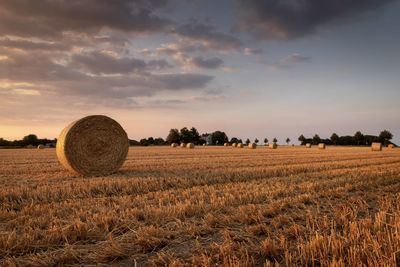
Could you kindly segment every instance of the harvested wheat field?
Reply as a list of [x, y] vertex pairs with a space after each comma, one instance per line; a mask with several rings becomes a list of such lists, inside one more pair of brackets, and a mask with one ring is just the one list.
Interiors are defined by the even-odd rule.
[[400, 262], [400, 149], [385, 149], [381, 152], [373, 152], [370, 147], [360, 148], [329, 147], [325, 150], [301, 147], [283, 147], [273, 150], [262, 147], [255, 150], [234, 150], [224, 147], [206, 146], [191, 150], [160, 147], [130, 148], [127, 159], [120, 171], [108, 177], [83, 178], [69, 173], [58, 163], [54, 149], [34, 150], [0, 150], [0, 265], [12, 266], [16, 265], [43, 266], [60, 265], [135, 266], [269, 266], [278, 263], [284, 266], [361, 266], [394, 266]]

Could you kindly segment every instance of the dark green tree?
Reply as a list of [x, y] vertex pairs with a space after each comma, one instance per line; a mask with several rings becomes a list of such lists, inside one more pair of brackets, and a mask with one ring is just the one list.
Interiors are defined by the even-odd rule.
[[387, 145], [392, 138], [393, 138], [393, 134], [389, 131], [385, 129], [386, 130], [384, 130], [380, 133], [378, 137], [381, 142], [385, 145]]
[[33, 145], [35, 146], [39, 144], [37, 136], [33, 134], [29, 134], [29, 135], [23, 137], [23, 141], [22, 139], [24, 145], [26, 146], [27, 145]]
[[211, 134], [211, 141], [213, 145], [217, 144], [219, 145], [223, 145], [223, 144], [228, 142], [228, 138], [225, 132], [220, 131], [216, 131]]
[[273, 141], [274, 145], [275, 144], [278, 142], [277, 138], [274, 138]]
[[167, 144], [178, 143], [180, 143], [180, 134], [178, 130], [179, 129], [170, 129], [170, 131], [166, 139]]
[[245, 143], [246, 143], [247, 146], [250, 142], [250, 140], [251, 139], [247, 138]]
[[269, 140], [267, 139], [269, 138], [265, 138], [264, 141], [265, 144], [267, 144]]
[[333, 133], [330, 138], [331, 141], [333, 145], [337, 145], [339, 141], [340, 138], [339, 137], [336, 133]]
[[312, 140], [313, 140], [313, 144], [317, 145], [318, 144], [321, 142], [321, 139], [319, 135], [317, 134], [315, 134]]
[[235, 137], [232, 137], [230, 141], [230, 143], [239, 143], [242, 141], [239, 141], [239, 139]]
[[298, 139], [299, 142], [300, 140], [302, 146], [303, 145], [306, 143], [306, 139], [303, 134], [301, 134]]
[[290, 139], [290, 138], [288, 138], [287, 137], [286, 142], [288, 146], [291, 140]]
[[364, 135], [360, 132], [362, 131], [357, 131], [354, 135], [354, 140], [356, 145], [363, 145], [365, 144]]
[[195, 127], [192, 127], [189, 132], [190, 132], [190, 139], [189, 141], [197, 145], [198, 144], [199, 144], [200, 139], [200, 135], [198, 131]]
[[256, 138], [255, 137], [254, 143], [257, 144], [259, 143], [259, 140]]

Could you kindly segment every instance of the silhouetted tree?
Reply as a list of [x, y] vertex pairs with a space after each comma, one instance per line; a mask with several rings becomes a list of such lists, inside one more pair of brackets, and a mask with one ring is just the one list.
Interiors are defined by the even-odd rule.
[[255, 144], [258, 144], [259, 140], [256, 138], [254, 141]]
[[230, 143], [240, 143], [238, 138], [234, 137], [232, 137], [230, 141]]
[[362, 131], [358, 131], [354, 134], [354, 138], [355, 144], [360, 145], [362, 144], [363, 145], [365, 144], [364, 135], [360, 132]]
[[34, 145], [34, 146], [38, 145], [38, 140], [37, 136], [33, 134], [28, 134], [30, 135], [24, 136], [22, 140], [24, 145], [26, 146], [27, 145]]
[[274, 145], [275, 144], [278, 142], [277, 138], [274, 138], [273, 141]]
[[312, 140], [313, 140], [313, 144], [317, 145], [318, 144], [321, 142], [321, 139], [318, 134], [315, 134]]
[[142, 146], [148, 146], [149, 145], [148, 140], [144, 138], [145, 139], [142, 139], [139, 141]]
[[330, 138], [330, 139], [332, 143], [332, 144], [337, 145], [339, 141], [339, 136], [335, 133], [333, 133]]
[[250, 139], [247, 138], [245, 142], [247, 146], [250, 142]]
[[179, 129], [171, 129], [166, 139], [167, 144], [176, 143], [180, 143], [180, 134], [178, 130]]
[[200, 136], [200, 135], [197, 129], [193, 127], [190, 130], [190, 139], [189, 141], [194, 143], [195, 144], [199, 144]]
[[306, 139], [303, 134], [301, 134], [298, 139], [299, 142], [300, 140], [302, 146], [303, 145], [306, 143]]
[[382, 131], [379, 135], [379, 137], [378, 137], [381, 142], [385, 145], [387, 145], [389, 141], [393, 138], [393, 134], [389, 131], [385, 129], [385, 130]]
[[265, 138], [264, 141], [265, 144], [267, 144], [269, 140], [267, 139], [269, 138]]
[[288, 138], [287, 137], [286, 142], [288, 146], [291, 140], [290, 139], [290, 138]]
[[216, 131], [211, 134], [211, 141], [213, 145], [216, 144], [222, 145], [223, 144], [228, 142], [228, 138], [225, 132], [220, 131]]
[[160, 137], [156, 138], [154, 140], [154, 145], [164, 145], [165, 143], [164, 139]]

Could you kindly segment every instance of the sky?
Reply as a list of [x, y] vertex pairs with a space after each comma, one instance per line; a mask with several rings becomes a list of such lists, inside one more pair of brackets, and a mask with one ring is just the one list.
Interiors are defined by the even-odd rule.
[[110, 116], [119, 122], [128, 133], [129, 138], [166, 137], [170, 128], [195, 127], [202, 133], [223, 130], [231, 137], [269, 139], [277, 137], [281, 144], [288, 137], [295, 142], [301, 133], [308, 137], [318, 134], [323, 138], [329, 138], [333, 132], [342, 135], [352, 135], [359, 130], [366, 134], [378, 135], [385, 128], [394, 133], [394, 143], [400, 143], [400, 0], [219, 0], [114, 0], [1, 0], [0, 5], [0, 137], [7, 139], [19, 139], [32, 133], [41, 138], [55, 138], [67, 124], [86, 115], [101, 114]]

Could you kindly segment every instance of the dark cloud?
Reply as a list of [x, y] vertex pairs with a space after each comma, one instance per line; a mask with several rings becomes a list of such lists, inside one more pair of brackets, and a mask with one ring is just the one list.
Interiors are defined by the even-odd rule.
[[29, 40], [13, 40], [9, 38], [2, 38], [4, 39], [0, 39], [0, 47], [15, 48], [25, 50], [34, 50], [55, 51], [64, 51], [70, 48], [69, 46], [61, 43], [47, 42], [36, 42]]
[[241, 23], [242, 30], [251, 32], [261, 39], [288, 39], [297, 38], [315, 32], [318, 26], [331, 22], [339, 18], [350, 17], [360, 14], [366, 11], [373, 11], [382, 6], [395, 0], [300, 0], [267, 0], [263, 1], [253, 0], [241, 0], [242, 5], [243, 19]]
[[236, 37], [219, 31], [213, 26], [195, 22], [190, 23], [182, 25], [177, 27], [174, 31], [174, 33], [185, 38], [196, 41], [199, 41], [209, 48], [217, 50], [226, 51], [237, 51], [242, 47], [243, 43]]
[[215, 69], [221, 67], [223, 64], [224, 63], [222, 59], [215, 57], [207, 59], [202, 58], [204, 57], [199, 56], [191, 59], [190, 62], [195, 66], [199, 68], [211, 69]]
[[79, 67], [86, 71], [97, 74], [124, 74], [134, 72], [139, 72], [147, 70], [158, 70], [173, 67], [165, 60], [152, 60], [147, 63], [143, 60], [134, 58], [126, 57], [122, 57], [120, 58], [106, 53], [96, 52], [81, 54], [74, 54], [71, 58], [71, 66]]
[[162, 31], [172, 24], [168, 19], [166, 19], [154, 14], [154, 11], [166, 4], [166, 0], [115, 0], [111, 1], [105, 0], [60, 0], [56, 1], [46, 0], [2, 0], [0, 4], [0, 35], [10, 35], [32, 37], [54, 37], [59, 36], [66, 31], [89, 32], [97, 32], [103, 28], [108, 28], [117, 30], [137, 32]]

